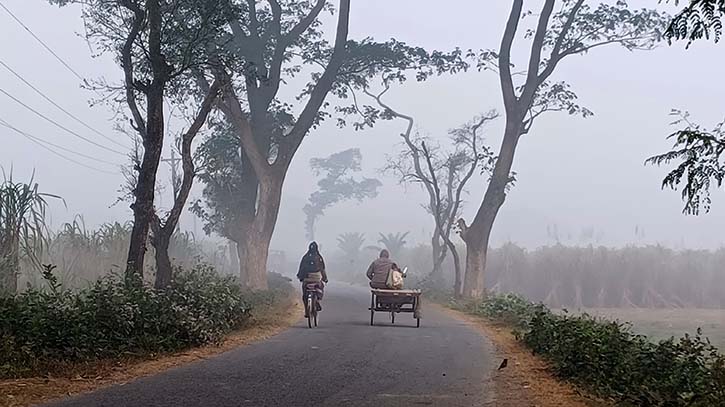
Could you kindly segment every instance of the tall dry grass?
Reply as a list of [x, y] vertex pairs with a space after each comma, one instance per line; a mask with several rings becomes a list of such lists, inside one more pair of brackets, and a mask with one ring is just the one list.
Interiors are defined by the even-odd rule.
[[[65, 224], [58, 230], [50, 234], [46, 250], [42, 254], [41, 263], [57, 265], [55, 272], [64, 288], [77, 288], [84, 287], [102, 277], [111, 273], [120, 273], [124, 270], [131, 230], [131, 223], [106, 223], [94, 229], [88, 228], [81, 217], [77, 217], [73, 222]], [[212, 265], [220, 274], [234, 274], [239, 271], [232, 269], [227, 246], [208, 241], [199, 241], [189, 232], [179, 232], [173, 235], [169, 250], [173, 265], [189, 269], [201, 263]], [[45, 283], [35, 264], [25, 261], [21, 266], [19, 285], [21, 289], [30, 285], [38, 287]], [[145, 269], [149, 271], [145, 277], [152, 283], [155, 269], [153, 247], [149, 244], [149, 253], [146, 257]]]

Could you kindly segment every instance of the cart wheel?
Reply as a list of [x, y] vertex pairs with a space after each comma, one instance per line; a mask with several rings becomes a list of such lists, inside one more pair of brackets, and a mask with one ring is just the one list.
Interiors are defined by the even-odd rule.
[[417, 318], [416, 328], [420, 328], [420, 318]]
[[375, 313], [374, 309], [371, 309], [370, 320], [370, 325], [373, 326], [374, 324], [374, 313]]
[[395, 312], [391, 312], [391, 323], [394, 324], [395, 324]]

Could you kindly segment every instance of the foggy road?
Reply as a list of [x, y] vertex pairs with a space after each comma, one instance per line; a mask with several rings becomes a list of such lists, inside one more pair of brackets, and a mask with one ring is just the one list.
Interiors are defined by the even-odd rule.
[[485, 380], [494, 365], [490, 343], [477, 332], [463, 323], [430, 308], [424, 308], [420, 329], [416, 329], [411, 314], [401, 314], [394, 327], [390, 325], [388, 314], [376, 313], [377, 326], [369, 327], [369, 292], [364, 289], [331, 283], [327, 290], [318, 329], [308, 329], [302, 321], [281, 334], [266, 341], [227, 352], [210, 359], [183, 366], [121, 386], [115, 386], [85, 395], [50, 404], [54, 406], [105, 406], [109, 407], [138, 406], [158, 407], [185, 406], [402, 406], [417, 405], [448, 406], [470, 406], [484, 403], [491, 396], [485, 387]]

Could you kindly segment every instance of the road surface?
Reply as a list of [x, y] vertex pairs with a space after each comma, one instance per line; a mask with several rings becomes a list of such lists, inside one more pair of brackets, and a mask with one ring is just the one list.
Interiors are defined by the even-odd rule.
[[210, 359], [193, 363], [120, 386], [115, 386], [77, 397], [50, 404], [55, 407], [132, 407], [165, 407], [188, 406], [198, 407], [277, 406], [462, 406], [482, 405], [492, 397], [485, 383], [495, 364], [489, 342], [466, 324], [430, 308], [424, 310], [421, 328], [416, 329], [412, 314], [399, 314], [395, 326], [390, 326], [388, 314], [376, 313], [377, 326], [369, 327], [369, 291], [351, 286], [331, 284], [327, 287], [318, 329], [309, 329], [303, 321], [269, 340], [227, 352]]

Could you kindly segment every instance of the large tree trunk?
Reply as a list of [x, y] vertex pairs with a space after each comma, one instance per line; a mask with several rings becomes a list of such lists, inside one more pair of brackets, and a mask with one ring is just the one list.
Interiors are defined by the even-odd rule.
[[[442, 271], [442, 267], [448, 252], [448, 247], [445, 241], [448, 238], [445, 236], [436, 236], [432, 239], [433, 245], [433, 267], [431, 275], [435, 276], [440, 277]], [[443, 244], [441, 244], [441, 239], [443, 239]]]
[[511, 180], [511, 171], [516, 149], [521, 133], [521, 123], [523, 115], [519, 112], [507, 112], [507, 123], [499, 156], [494, 167], [493, 173], [482, 203], [472, 224], [468, 227], [463, 224], [461, 230], [462, 236], [467, 248], [466, 273], [464, 287], [464, 296], [478, 298], [484, 295], [484, 276], [488, 246], [492, 229], [500, 209], [505, 201], [507, 188]]
[[[475, 238], [477, 239], [470, 238], [465, 240], [467, 252], [466, 253], [466, 264], [465, 279], [463, 289], [463, 296], [471, 298], [481, 298], [484, 294], [484, 272], [487, 255], [487, 243], [482, 243], [483, 239]], [[488, 235], [484, 239], [488, 241]]]
[[160, 236], [155, 238], [154, 244], [156, 265], [157, 269], [154, 287], [158, 289], [163, 289], [168, 287], [171, 283], [173, 272], [171, 261], [168, 252], [170, 240], [167, 236]]
[[141, 281], [143, 277], [143, 268], [145, 256], [147, 249], [147, 242], [150, 225], [155, 215], [154, 206], [154, 200], [157, 172], [159, 165], [163, 144], [163, 92], [160, 90], [161, 96], [157, 103], [151, 103], [155, 98], [149, 97], [150, 117], [153, 110], [157, 113], [151, 117], [155, 118], [148, 125], [148, 134], [144, 141], [144, 152], [141, 166], [139, 171], [137, 184], [134, 192], [135, 200], [131, 207], [133, 211], [134, 218], [127, 260], [126, 277]]
[[449, 239], [447, 243], [450, 251], [453, 258], [454, 264], [454, 297], [458, 298], [462, 297], [463, 293], [462, 289], [463, 287], [462, 274], [462, 270], [460, 256], [456, 247], [454, 243]]
[[134, 194], [135, 202], [131, 205], [134, 215], [134, 222], [127, 260], [126, 275], [127, 280], [141, 283], [143, 279], [144, 260], [147, 248], [147, 241], [150, 225], [156, 215], [154, 208], [154, 200], [157, 172], [163, 147], [164, 127], [164, 92], [171, 71], [162, 53], [162, 24], [161, 5], [159, 0], [148, 0], [146, 6], [146, 22], [148, 29], [148, 51], [153, 79], [144, 90], [147, 101], [145, 126], [136, 102], [133, 89], [138, 85], [133, 77], [132, 54], [133, 43], [137, 38], [144, 23], [144, 17], [141, 10], [136, 11], [130, 34], [122, 50], [122, 61], [126, 82], [127, 101], [135, 119], [135, 124], [142, 134], [144, 149], [143, 157]]
[[242, 283], [245, 287], [255, 290], [263, 290], [268, 288], [267, 281], [267, 264], [270, 244], [278, 216], [284, 179], [284, 173], [275, 173], [275, 176], [262, 179], [259, 183], [259, 201], [257, 205], [257, 212], [246, 237], [243, 241], [238, 243], [240, 259], [240, 275]]
[[240, 278], [243, 286], [250, 289], [257, 290], [264, 290], [268, 288], [267, 283], [267, 263], [269, 250], [270, 240], [256, 233], [238, 245], [238, 251], [240, 259]]

